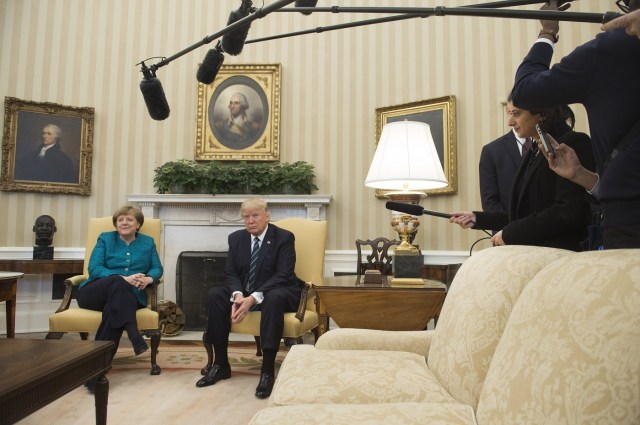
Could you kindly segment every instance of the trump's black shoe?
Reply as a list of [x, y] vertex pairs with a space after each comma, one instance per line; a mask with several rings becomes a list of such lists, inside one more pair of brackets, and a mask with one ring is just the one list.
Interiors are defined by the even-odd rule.
[[258, 386], [257, 386], [255, 395], [257, 398], [264, 399], [269, 397], [272, 391], [274, 384], [274, 375], [269, 373], [261, 373], [260, 380]]
[[206, 374], [206, 375], [197, 381], [196, 386], [200, 388], [212, 385], [219, 381], [219, 380], [228, 379], [231, 377], [231, 371], [230, 366], [223, 367], [219, 365], [214, 364], [211, 368]]

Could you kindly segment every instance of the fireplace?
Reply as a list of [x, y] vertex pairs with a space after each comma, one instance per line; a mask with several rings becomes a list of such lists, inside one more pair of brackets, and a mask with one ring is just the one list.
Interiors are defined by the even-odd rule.
[[189, 331], [203, 331], [206, 326], [207, 313], [205, 304], [206, 296], [209, 288], [216, 286], [221, 286], [225, 284], [224, 272], [227, 252], [186, 251], [179, 254], [176, 266], [176, 303], [184, 312], [186, 319], [184, 330]]
[[[201, 251], [219, 253], [228, 251], [228, 235], [234, 231], [244, 227], [239, 212], [239, 205], [251, 195], [214, 195], [152, 194], [148, 195], [128, 195], [126, 200], [139, 205], [145, 217], [162, 219], [161, 245], [159, 249], [164, 270], [163, 283], [159, 288], [159, 299], [177, 301], [177, 292], [176, 269], [180, 253]], [[331, 195], [268, 195], [260, 197], [267, 201], [272, 221], [293, 217], [306, 218], [316, 220], [326, 220], [326, 210], [332, 199]]]

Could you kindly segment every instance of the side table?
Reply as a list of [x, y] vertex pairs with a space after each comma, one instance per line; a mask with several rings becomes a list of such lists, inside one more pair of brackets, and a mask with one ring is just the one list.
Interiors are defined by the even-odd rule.
[[439, 281], [445, 284], [448, 290], [452, 281], [461, 265], [461, 263], [456, 263], [452, 264], [425, 264], [422, 269], [421, 274], [422, 279], [429, 279]]
[[16, 304], [17, 280], [23, 277], [23, 273], [13, 272], [0, 272], [0, 301], [5, 301], [6, 303], [7, 338], [15, 338], [15, 314]]
[[26, 274], [82, 274], [84, 259], [61, 259], [43, 260], [21, 259], [0, 259], [0, 271], [14, 271]]
[[329, 330], [329, 316], [340, 327], [344, 327], [401, 331], [425, 329], [429, 321], [435, 317], [439, 312], [446, 295], [446, 286], [439, 282], [425, 281], [425, 285], [412, 285], [402, 286], [390, 285], [386, 280], [381, 284], [373, 285], [365, 284], [356, 276], [338, 276], [324, 278], [324, 285], [313, 285], [317, 295], [316, 300], [316, 307], [319, 318], [319, 336]]
[[83, 259], [61, 259], [57, 258], [49, 260], [17, 259], [0, 259], [0, 272], [5, 271], [9, 271], [20, 272], [26, 274], [49, 274], [53, 276], [52, 299], [61, 299], [64, 292], [63, 280], [70, 276], [82, 274], [84, 261]]

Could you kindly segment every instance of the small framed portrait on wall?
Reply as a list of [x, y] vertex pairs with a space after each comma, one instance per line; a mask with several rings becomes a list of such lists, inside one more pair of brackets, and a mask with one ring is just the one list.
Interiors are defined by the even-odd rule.
[[90, 195], [91, 183], [91, 166], [93, 142], [94, 109], [89, 107], [75, 107], [46, 102], [35, 102], [5, 97], [5, 120], [2, 147], [2, 168], [0, 178], [0, 189], [4, 191], [25, 191]]
[[280, 70], [281, 64], [251, 64], [247, 65], [223, 65], [212, 84], [198, 84], [198, 95], [196, 133], [196, 160], [237, 160], [274, 161], [279, 159]]

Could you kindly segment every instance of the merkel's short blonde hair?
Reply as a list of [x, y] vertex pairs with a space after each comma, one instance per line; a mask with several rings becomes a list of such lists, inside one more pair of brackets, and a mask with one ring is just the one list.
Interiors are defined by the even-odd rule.
[[117, 219], [122, 216], [133, 215], [142, 228], [144, 221], [144, 216], [141, 210], [135, 207], [131, 206], [124, 206], [116, 210], [112, 218], [113, 224], [116, 228]]

